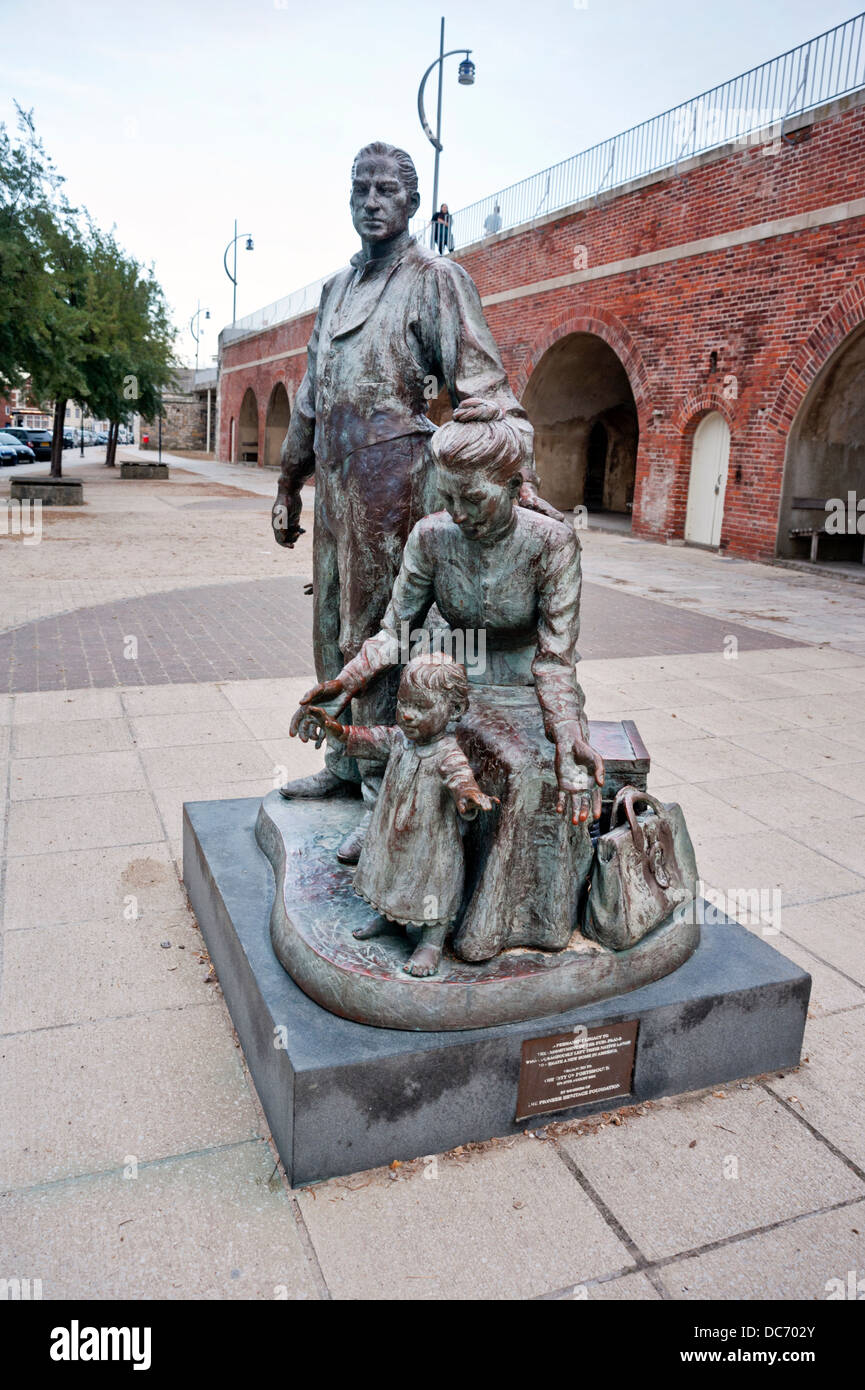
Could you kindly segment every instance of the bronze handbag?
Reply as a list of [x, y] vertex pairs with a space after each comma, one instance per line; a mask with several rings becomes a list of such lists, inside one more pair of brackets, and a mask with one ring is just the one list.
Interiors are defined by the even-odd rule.
[[[620, 789], [613, 803], [609, 831], [598, 838], [585, 909], [584, 935], [617, 952], [633, 946], [668, 918], [677, 907], [695, 898], [698, 878], [694, 849], [679, 804], [663, 804], [653, 796], [628, 785]], [[634, 804], [643, 803], [651, 809], [637, 816]], [[623, 811], [627, 824], [616, 825]]]

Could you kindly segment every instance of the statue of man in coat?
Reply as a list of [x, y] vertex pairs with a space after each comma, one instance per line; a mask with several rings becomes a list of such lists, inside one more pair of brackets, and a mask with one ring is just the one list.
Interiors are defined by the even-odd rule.
[[[308, 349], [307, 371], [299, 388], [284, 445], [273, 522], [275, 541], [291, 548], [300, 536], [301, 487], [315, 473], [313, 550], [314, 648], [317, 680], [331, 680], [380, 627], [408, 534], [420, 517], [438, 509], [428, 440], [435, 427], [428, 417], [428, 405], [444, 385], [454, 406], [470, 396], [497, 403], [521, 433], [524, 444], [521, 504], [559, 516], [538, 497], [531, 424], [512, 392], [473, 280], [459, 263], [420, 246], [407, 231], [420, 202], [415, 168], [408, 153], [377, 141], [360, 150], [352, 167], [350, 208], [362, 246], [347, 268], [325, 283]], [[374, 802], [381, 770], [364, 763], [363, 773], [333, 740], [321, 772], [290, 782], [280, 789], [284, 798], [356, 794], [360, 783], [366, 802]], [[394, 723], [396, 682], [385, 678], [356, 700], [345, 721], [369, 726]], [[363, 840], [364, 821], [338, 852], [343, 862], [357, 862]]]

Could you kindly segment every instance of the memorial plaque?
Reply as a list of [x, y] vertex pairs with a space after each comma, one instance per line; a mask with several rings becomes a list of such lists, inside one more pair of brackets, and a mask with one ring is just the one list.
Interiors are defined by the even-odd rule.
[[562, 1110], [590, 1102], [627, 1094], [631, 1091], [638, 1023], [635, 1019], [624, 1023], [576, 1028], [566, 1033], [528, 1040], [523, 1043], [515, 1120], [526, 1119], [543, 1112]]

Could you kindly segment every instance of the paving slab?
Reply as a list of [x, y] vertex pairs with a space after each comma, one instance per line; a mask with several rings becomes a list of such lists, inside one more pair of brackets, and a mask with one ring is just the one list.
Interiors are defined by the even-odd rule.
[[143, 749], [170, 748], [181, 746], [234, 743], [246, 741], [249, 737], [249, 731], [232, 708], [214, 710], [192, 711], [134, 717], [131, 722], [133, 736], [138, 747]]
[[98, 917], [111, 917], [121, 921], [125, 910], [135, 910], [141, 915], [166, 912], [185, 907], [186, 899], [167, 848], [160, 834], [160, 840], [144, 844], [9, 859], [6, 868], [4, 922], [6, 930], [80, 921]]
[[12, 760], [10, 775], [10, 797], [13, 802], [62, 797], [70, 798], [93, 794], [147, 790], [147, 781], [137, 752], [132, 747], [119, 751], [72, 753], [62, 756], [16, 758]]
[[162, 685], [125, 689], [120, 693], [126, 715], [134, 717], [183, 713], [194, 711], [216, 711], [229, 709], [229, 703], [219, 687], [212, 684], [197, 684], [188, 683]]
[[865, 891], [825, 900], [820, 903], [790, 907], [783, 914], [783, 927], [786, 937], [795, 939], [817, 956], [865, 986]]
[[[784, 718], [774, 707], [775, 700], [732, 701], [728, 700], [713, 701], [694, 706], [676, 704], [675, 713], [684, 730], [695, 730], [718, 737], [734, 737], [743, 732], [757, 733], [787, 729], [795, 727], [792, 721]], [[696, 737], [692, 731], [690, 737]]]
[[[721, 1088], [722, 1100], [714, 1094], [655, 1103], [647, 1114], [630, 1119], [625, 1127], [609, 1125], [578, 1137], [565, 1135], [560, 1143], [647, 1259], [661, 1258], [849, 1198], [865, 1196], [865, 1183], [758, 1084], [748, 1088]], [[787, 1080], [787, 1087], [803, 1085], [801, 1072]], [[821, 1022], [823, 1028], [848, 1014]]]
[[783, 908], [807, 901], [818, 901], [826, 896], [861, 891], [865, 885], [863, 877], [831, 861], [817, 852], [792, 840], [782, 831], [768, 829], [747, 835], [720, 836], [712, 843], [702, 843], [700, 868], [703, 878], [714, 888], [726, 892], [736, 889], [781, 890]]
[[[529, 1298], [630, 1266], [633, 1259], [552, 1148], [539, 1141], [521, 1140], [462, 1161], [444, 1157], [419, 1166], [409, 1177], [391, 1180], [383, 1169], [300, 1191], [301, 1209], [331, 1295], [341, 1299], [500, 1299]], [[369, 1258], [372, 1234], [376, 1258]]]
[[6, 851], [13, 856], [40, 856], [59, 852], [128, 845], [144, 845], [159, 839], [163, 832], [149, 791], [127, 791], [105, 795], [44, 797], [37, 800], [14, 802], [10, 809]]
[[261, 1130], [220, 1001], [85, 1024], [41, 1029], [0, 1038], [0, 1112], [5, 1116], [0, 1138], [0, 1189], [23, 1187], [89, 1173], [122, 1168], [131, 1154], [140, 1162], [256, 1137]]
[[266, 776], [259, 776], [245, 781], [235, 782], [223, 780], [189, 780], [181, 785], [157, 786], [154, 790], [154, 798], [171, 847], [179, 851], [174, 856], [179, 863], [182, 857], [179, 853], [182, 839], [183, 806], [185, 801], [212, 800], [257, 797], [263, 798], [274, 786], [271, 774], [270, 760], [266, 759], [268, 766]]
[[273, 761], [261, 743], [247, 737], [244, 741], [150, 748], [143, 748], [140, 754], [141, 762], [153, 789], [175, 788], [175, 798], [180, 805], [188, 797], [184, 789], [205, 779], [226, 783], [254, 780], [268, 790]]
[[278, 1180], [271, 1182], [274, 1165], [270, 1147], [259, 1139], [221, 1149], [134, 1167], [91, 1178], [63, 1182], [0, 1195], [0, 1243], [4, 1268], [29, 1271], [41, 1279], [44, 1299], [300, 1300], [318, 1297], [316, 1282], [297, 1230], [288, 1193]]
[[[667, 1265], [656, 1272], [671, 1299], [760, 1301], [769, 1300], [823, 1301], [849, 1287], [849, 1270], [855, 1271], [854, 1286], [865, 1270], [865, 1203], [858, 1202], [816, 1215], [803, 1217], [765, 1233], [724, 1244], [720, 1249]], [[797, 1321], [809, 1324], [806, 1311]]]
[[[817, 1017], [865, 1005], [865, 985], [860, 985], [839, 970], [826, 963], [784, 932], [778, 935], [771, 931], [762, 932], [760, 926], [748, 923], [749, 929], [762, 935], [784, 955], [811, 975], [812, 985], [809, 1007], [809, 1017]], [[781, 921], [786, 920], [782, 911]]]
[[0, 1034], [16, 1033], [35, 1028], [46, 1028], [173, 1007], [188, 1003], [208, 1002], [207, 970], [195, 956], [205, 948], [190, 914], [180, 912], [129, 920], [120, 917], [7, 932], [4, 942], [3, 987], [0, 999]]
[[833, 863], [857, 873], [865, 880], [865, 804], [850, 801], [852, 808], [832, 819], [827, 819], [827, 812], [819, 792], [818, 816], [807, 824], [797, 823], [790, 827], [791, 836], [800, 843], [805, 844], [817, 850]]
[[13, 732], [11, 751], [15, 758], [66, 758], [71, 755], [129, 749], [133, 745], [128, 723], [123, 717], [105, 719], [47, 720], [17, 725]]
[[842, 825], [847, 818], [865, 814], [862, 804], [836, 790], [834, 786], [834, 772], [827, 772], [824, 778], [817, 780], [816, 769], [809, 768], [804, 772], [778, 771], [768, 778], [764, 775], [717, 778], [703, 783], [701, 788], [713, 797], [771, 827], [792, 831], [800, 829], [807, 835], [813, 822], [824, 817], [835, 825]]
[[808, 1123], [813, 1126], [852, 1162], [865, 1172], [865, 1096], [860, 1085], [851, 1083], [859, 1068], [865, 1047], [865, 1005], [809, 1022], [805, 1037], [805, 1049], [810, 1061], [796, 1072], [773, 1078], [768, 1084], [775, 1093], [794, 1105]]
[[693, 783], [710, 782], [726, 775], [747, 776], [755, 772], [761, 772], [768, 777], [775, 770], [772, 762], [761, 754], [743, 750], [726, 738], [705, 737], [671, 742], [656, 741], [650, 751], [652, 758], [674, 773], [681, 781]]
[[575, 1300], [592, 1302], [601, 1301], [659, 1301], [662, 1296], [646, 1276], [639, 1273], [631, 1273], [615, 1279], [596, 1282], [578, 1286], [572, 1296]]
[[82, 719], [112, 719], [122, 717], [124, 712], [119, 696], [115, 690], [78, 688], [69, 691], [65, 689], [36, 692], [17, 695], [14, 701], [13, 724], [53, 721], [72, 721]]
[[[673, 781], [664, 783], [663, 799], [668, 802], [677, 802], [682, 806], [690, 834], [695, 844], [707, 837], [713, 839], [720, 835], [737, 835], [763, 828], [763, 823], [752, 815], [720, 799], [712, 793], [712, 784], [694, 784]], [[654, 765], [650, 774], [653, 788], [656, 784]]]

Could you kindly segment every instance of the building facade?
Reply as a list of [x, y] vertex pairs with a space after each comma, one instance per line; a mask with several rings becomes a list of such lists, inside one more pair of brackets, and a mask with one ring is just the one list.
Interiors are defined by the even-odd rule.
[[[865, 87], [835, 100], [647, 174], [458, 248], [455, 253], [477, 284], [511, 381], [535, 426], [537, 465], [544, 495], [560, 507], [620, 513], [640, 536], [701, 545], [756, 559], [807, 557], [810, 525], [820, 523], [827, 499], [865, 495]], [[315, 315], [308, 311], [280, 322], [225, 331], [221, 338], [218, 456], [275, 469]], [[862, 535], [841, 538], [828, 558], [862, 560]], [[450, 405], [439, 399], [432, 418], [445, 419]]]

